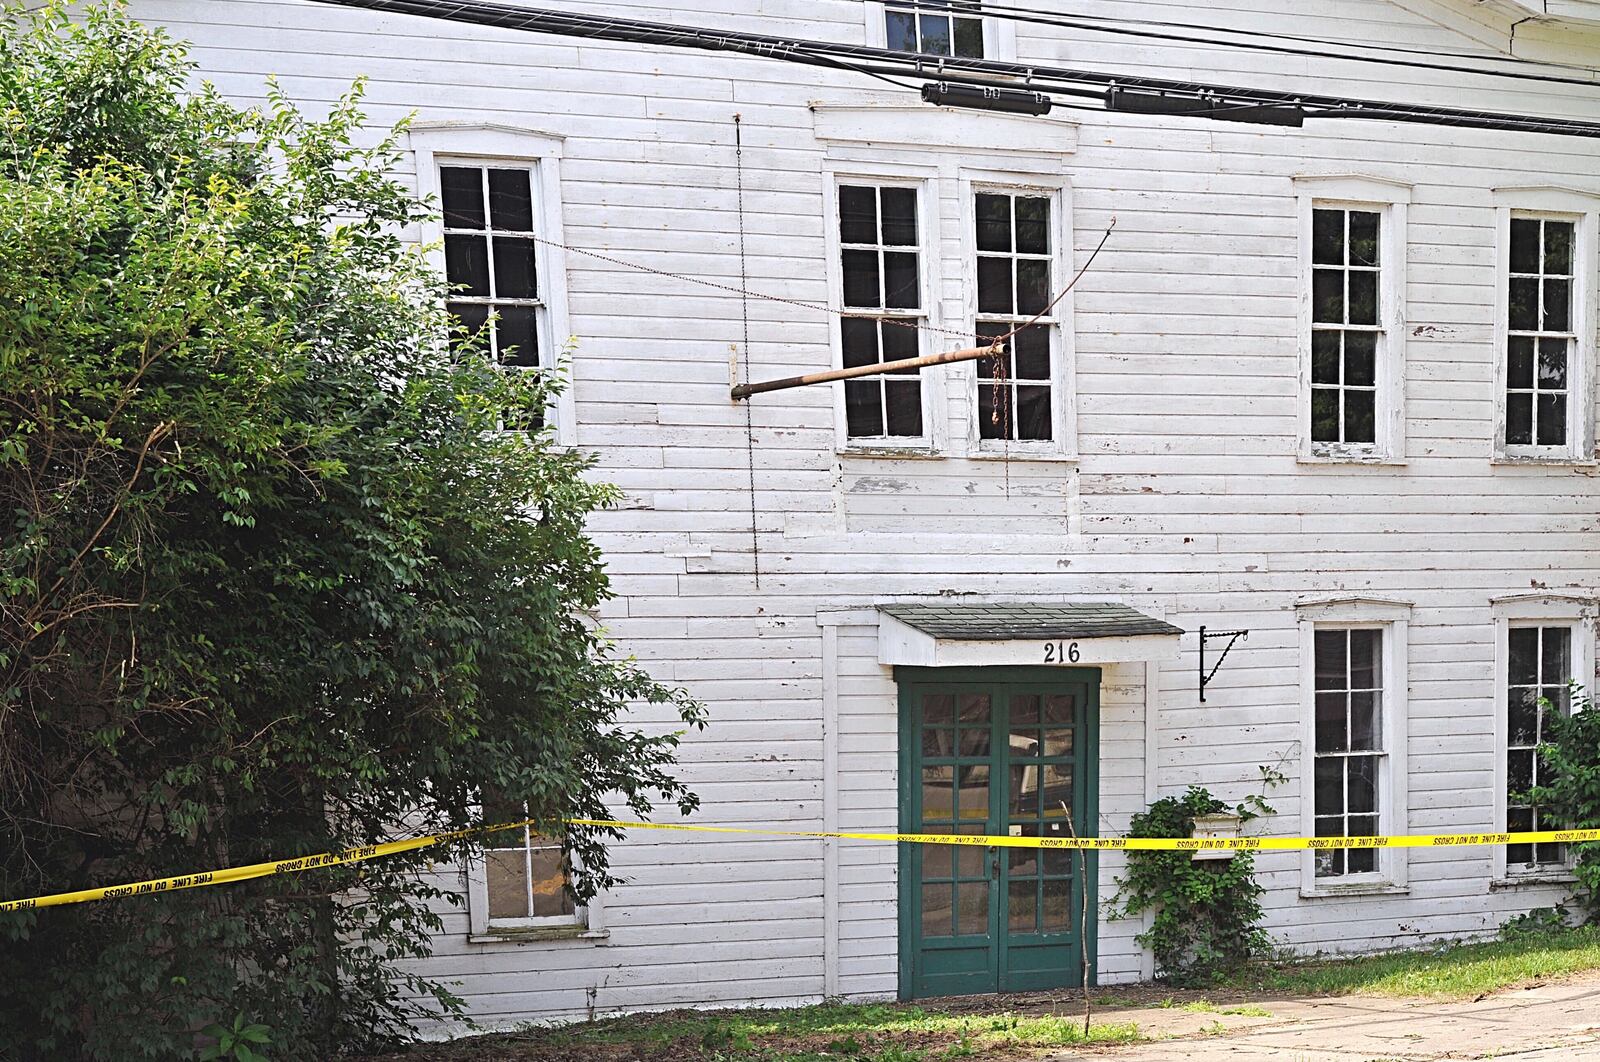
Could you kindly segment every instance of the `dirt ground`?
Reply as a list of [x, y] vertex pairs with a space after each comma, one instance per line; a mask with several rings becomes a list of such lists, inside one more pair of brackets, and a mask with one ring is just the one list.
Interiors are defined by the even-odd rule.
[[1093, 1059], [1097, 1062], [1251, 1062], [1255, 1059], [1283, 1059], [1298, 1062], [1431, 1062], [1443, 1059], [1515, 1058], [1520, 1062], [1600, 1062], [1600, 972], [1555, 982], [1530, 984], [1458, 1003], [1368, 996], [1275, 998], [1240, 993], [1237, 1000], [1265, 1009], [1271, 1017], [1227, 1013], [1228, 995], [1208, 992], [1206, 998], [1223, 1012], [1192, 1012], [1174, 1008], [1104, 1008], [1096, 1011], [1095, 1021], [1133, 1021], [1156, 1042], [1063, 1050], [1045, 1056], [1052, 1062]]

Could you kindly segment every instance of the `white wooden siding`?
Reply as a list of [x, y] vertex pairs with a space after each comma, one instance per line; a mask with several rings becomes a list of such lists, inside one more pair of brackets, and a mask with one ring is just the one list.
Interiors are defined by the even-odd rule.
[[[190, 41], [203, 76], [237, 99], [261, 101], [268, 73], [315, 112], [363, 73], [371, 119], [494, 123], [564, 135], [561, 203], [568, 242], [650, 266], [735, 284], [740, 278], [732, 115], [742, 114], [749, 285], [802, 301], [827, 302], [825, 168], [1043, 169], [1069, 179], [1076, 268], [1115, 215], [1116, 233], [1072, 298], [1077, 462], [836, 455], [833, 395], [821, 386], [754, 398], [752, 439], [726, 391], [728, 351], [742, 336], [737, 296], [569, 254], [576, 438], [628, 500], [592, 521], [620, 595], [602, 614], [611, 632], [665, 681], [684, 684], [711, 707], [712, 725], [683, 746], [684, 772], [704, 798], [699, 823], [883, 829], [896, 825], [894, 684], [876, 660], [871, 604], [915, 595], [1102, 596], [1157, 610], [1182, 627], [1249, 628], [1199, 704], [1192, 633], [1180, 662], [1108, 670], [1103, 696], [1102, 830], [1119, 831], [1150, 796], [1201, 783], [1231, 802], [1260, 790], [1258, 766], [1281, 763], [1291, 782], [1266, 794], [1280, 813], [1254, 828], [1292, 834], [1300, 824], [1297, 601], [1356, 593], [1409, 601], [1409, 829], [1487, 830], [1495, 807], [1493, 598], [1534, 591], [1593, 598], [1600, 589], [1594, 468], [1495, 466], [1495, 187], [1544, 183], [1599, 190], [1593, 141], [1436, 127], [1312, 121], [1303, 131], [1068, 110], [1021, 130], [1014, 150], [906, 148], [818, 140], [812, 102], [838, 107], [906, 106], [908, 97], [854, 76], [754, 59], [567, 40], [280, 0], [132, 0], [132, 11]], [[615, 849], [627, 885], [606, 896], [604, 941], [468, 944], [465, 915], [453, 911], [427, 972], [450, 979], [486, 1024], [698, 1003], [740, 1004], [891, 995], [896, 990], [895, 854], [886, 846], [646, 834]], [[1365, 467], [1297, 463], [1298, 250], [1294, 176], [1349, 172], [1408, 183], [1404, 465]], [[1599, 119], [1600, 90], [1140, 41], [1018, 25], [1020, 60]], [[1272, 935], [1303, 951], [1376, 948], [1491, 930], [1511, 914], [1561, 897], [1552, 885], [1494, 889], [1488, 850], [1413, 851], [1406, 895], [1302, 899], [1295, 853], [1259, 857]], [[1105, 12], [1451, 50], [1509, 48], [1507, 7], [1442, 1], [1122, 0]], [[853, 43], [865, 39], [859, 0], [704, 0], [693, 9], [613, 0], [568, 7]], [[752, 379], [827, 367], [832, 321], [786, 304], [749, 302]], [[960, 323], [969, 297], [963, 276], [944, 266], [962, 239], [968, 208], [943, 181], [937, 211], [946, 252], [927, 261], [937, 317]], [[1102, 924], [1100, 978], [1126, 981], [1149, 969], [1131, 940], [1137, 924]], [[1526, 24], [1516, 45], [1600, 62], [1592, 37]], [[944, 408], [952, 439], [966, 435], [969, 367], [947, 367]], [[753, 451], [762, 580], [753, 584], [748, 459]], [[1119, 865], [1102, 860], [1102, 897]]]

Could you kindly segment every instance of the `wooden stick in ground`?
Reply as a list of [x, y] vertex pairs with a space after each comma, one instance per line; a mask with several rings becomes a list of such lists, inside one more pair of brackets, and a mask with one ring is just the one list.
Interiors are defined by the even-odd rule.
[[[1084, 1038], [1089, 1038], [1092, 1007], [1090, 984], [1091, 965], [1087, 944], [1088, 900], [1087, 850], [1075, 849], [1074, 854], [1080, 880], [1080, 943], [1081, 977], [1084, 1002]], [[1077, 839], [1072, 814], [1065, 802], [1060, 802], [1065, 815], [1069, 834], [1073, 839]], [[1042, 848], [1039, 858], [1043, 858]]]

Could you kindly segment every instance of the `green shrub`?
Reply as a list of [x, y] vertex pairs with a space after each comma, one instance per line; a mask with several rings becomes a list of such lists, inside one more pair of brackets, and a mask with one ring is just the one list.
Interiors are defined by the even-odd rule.
[[[1112, 918], [1132, 918], [1152, 910], [1152, 926], [1135, 938], [1153, 951], [1159, 977], [1179, 985], [1204, 984], [1266, 952], [1271, 941], [1258, 924], [1263, 916], [1259, 899], [1264, 890], [1253, 878], [1253, 855], [1240, 851], [1229, 860], [1193, 860], [1189, 852], [1129, 850], [1128, 867], [1109, 906]], [[1129, 837], [1190, 837], [1196, 816], [1226, 812], [1248, 814], [1249, 808], [1231, 808], [1202, 788], [1191, 787], [1184, 796], [1156, 800], [1145, 813], [1133, 816]], [[1266, 807], [1257, 799], [1251, 807]]]
[[[1600, 713], [1579, 685], [1574, 684], [1569, 695], [1571, 715], [1561, 713], [1542, 697], [1539, 704], [1545, 741], [1538, 749], [1544, 783], [1526, 795], [1526, 799], [1540, 807], [1541, 828], [1572, 829], [1600, 829]], [[1600, 913], [1600, 843], [1589, 842], [1568, 845], [1578, 886], [1577, 900], [1585, 907], [1592, 922]]]

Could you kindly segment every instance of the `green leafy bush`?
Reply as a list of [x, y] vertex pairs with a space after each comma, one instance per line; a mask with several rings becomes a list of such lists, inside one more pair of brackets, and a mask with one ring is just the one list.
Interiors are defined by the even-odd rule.
[[[1541, 828], [1574, 829], [1600, 828], [1600, 713], [1580, 687], [1574, 685], [1570, 693], [1571, 715], [1561, 713], [1542, 697], [1539, 705], [1545, 742], [1538, 749], [1544, 783], [1525, 795], [1526, 800], [1540, 807]], [[1577, 900], [1587, 909], [1590, 922], [1600, 916], [1600, 843], [1588, 842], [1568, 845], [1578, 886]]]
[[[585, 519], [618, 494], [587, 479], [588, 459], [555, 446], [549, 433], [496, 430], [546, 407], [552, 380], [493, 366], [479, 348], [450, 348], [439, 280], [400, 235], [428, 209], [388, 176], [400, 161], [395, 139], [364, 131], [356, 90], [319, 121], [303, 117], [275, 90], [266, 109], [238, 110], [209, 90], [188, 93], [191, 70], [178, 46], [109, 6], [28, 12], [12, 2], [0, 12], [0, 596], [0, 898], [23, 897], [278, 858], [476, 825], [485, 786], [560, 834], [562, 816], [606, 817], [608, 796], [642, 815], [658, 802], [689, 811], [696, 800], [672, 775], [678, 730], [701, 722], [700, 707], [617, 656], [585, 619], [611, 594]], [[405, 1035], [412, 1018], [458, 1006], [447, 987], [421, 979], [406, 962], [428, 953], [442, 903], [428, 866], [469, 853], [465, 842], [372, 862], [228, 886], [0, 915], [0, 1052], [41, 1059], [190, 1059], [223, 1028], [236, 1058], [269, 1040], [274, 1058], [324, 1058]], [[580, 901], [609, 882], [606, 829], [568, 829]], [[629, 704], [653, 704], [650, 731], [618, 722]]]
[[[1236, 969], [1270, 949], [1270, 938], [1258, 925], [1263, 914], [1259, 899], [1264, 890], [1253, 878], [1253, 855], [1240, 851], [1229, 860], [1193, 860], [1188, 852], [1158, 851], [1128, 851], [1128, 867], [1109, 906], [1112, 918], [1132, 918], [1152, 910], [1152, 926], [1135, 938], [1153, 951], [1159, 977], [1179, 985], [1203, 984]], [[1202, 788], [1191, 787], [1184, 796], [1160, 799], [1132, 819], [1129, 837], [1171, 838], [1192, 836], [1195, 816], [1232, 812], [1247, 818], [1266, 805], [1258, 799], [1233, 809]]]

